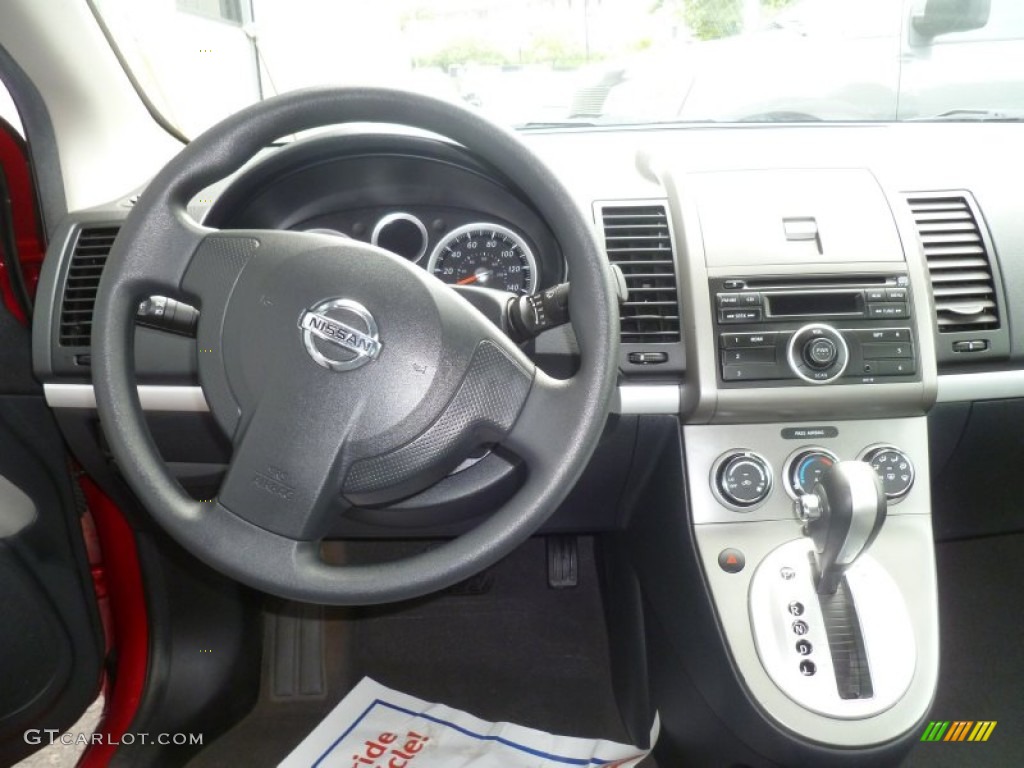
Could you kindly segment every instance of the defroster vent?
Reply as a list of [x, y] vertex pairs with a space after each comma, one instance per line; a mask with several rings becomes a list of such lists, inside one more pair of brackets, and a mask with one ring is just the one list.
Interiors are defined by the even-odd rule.
[[89, 347], [95, 301], [101, 274], [118, 231], [118, 227], [83, 227], [77, 234], [65, 283], [61, 307], [59, 340], [60, 346]]
[[975, 214], [966, 197], [951, 195], [947, 196], [909, 196], [908, 200], [927, 261], [935, 302], [939, 333], [991, 330], [1000, 328], [997, 293], [988, 251]]
[[666, 207], [663, 203], [617, 204], [599, 204], [598, 213], [602, 227], [606, 252], [610, 261], [622, 269], [629, 291], [628, 300], [620, 307], [621, 325], [621, 339], [623, 343], [645, 344], [678, 342], [680, 338], [679, 305], [674, 255]]

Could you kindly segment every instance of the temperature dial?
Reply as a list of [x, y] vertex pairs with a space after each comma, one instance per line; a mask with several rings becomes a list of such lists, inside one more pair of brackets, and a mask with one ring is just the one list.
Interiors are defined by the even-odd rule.
[[790, 491], [796, 497], [812, 492], [815, 485], [829, 469], [839, 461], [838, 457], [830, 451], [820, 448], [808, 448], [795, 453], [789, 460], [784, 474]]
[[721, 501], [732, 508], [742, 511], [753, 507], [764, 501], [772, 490], [772, 474], [770, 466], [765, 459], [755, 453], [736, 451], [720, 458], [713, 473], [713, 486]]
[[892, 502], [901, 499], [907, 495], [913, 486], [915, 474], [913, 464], [908, 456], [901, 450], [893, 446], [883, 445], [867, 448], [861, 459], [871, 465], [880, 480], [887, 499]]

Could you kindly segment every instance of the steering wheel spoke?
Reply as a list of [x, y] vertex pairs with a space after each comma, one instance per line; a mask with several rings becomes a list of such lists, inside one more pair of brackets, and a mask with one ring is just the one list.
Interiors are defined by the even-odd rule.
[[204, 235], [195, 245], [191, 253], [187, 267], [180, 279], [180, 290], [185, 300], [198, 305], [201, 311], [211, 316], [222, 316], [232, 291], [239, 277], [260, 247], [259, 233], [242, 233], [213, 230]]
[[484, 339], [477, 345], [465, 374], [454, 395], [434, 421], [411, 440], [385, 453], [355, 461], [347, 473], [343, 490], [349, 500], [356, 505], [382, 504], [406, 497], [438, 481], [459, 464], [475, 447], [499, 441], [512, 427], [529, 393], [535, 369], [503, 349], [503, 344]]
[[574, 427], [575, 413], [571, 405], [572, 398], [576, 396], [577, 381], [553, 379], [538, 368], [529, 394], [523, 404], [514, 426], [501, 442], [502, 446], [521, 458], [531, 470], [547, 467], [556, 467], [562, 463], [562, 459], [576, 431]]
[[294, 390], [272, 371], [267, 374], [274, 378], [252, 415], [240, 427], [231, 463], [218, 494], [218, 501], [235, 515], [266, 530], [297, 540], [318, 539], [324, 528], [327, 511], [338, 494], [348, 423], [353, 415], [338, 407], [326, 412], [301, 406], [317, 396], [315, 383], [299, 384]]

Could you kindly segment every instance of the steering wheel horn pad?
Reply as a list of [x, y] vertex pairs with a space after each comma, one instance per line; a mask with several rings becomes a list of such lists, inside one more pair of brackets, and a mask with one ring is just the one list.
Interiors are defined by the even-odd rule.
[[[323, 236], [286, 232], [241, 232], [210, 235], [196, 251], [182, 282], [183, 292], [202, 306], [198, 339], [200, 379], [218, 423], [234, 440], [234, 457], [217, 499], [227, 510], [269, 531], [300, 540], [319, 538], [327, 527], [335, 498], [349, 491], [351, 504], [381, 504], [404, 497], [434, 484], [480, 444], [497, 441], [510, 429], [528, 393], [534, 366], [502, 333], [446, 286], [400, 257], [372, 246]], [[321, 363], [320, 356], [360, 364], [337, 371]], [[463, 393], [482, 385], [487, 397], [481, 403]], [[359, 346], [372, 344], [372, 358]], [[344, 309], [338, 321], [330, 315]]]
[[[187, 146], [150, 184], [122, 228], [101, 279], [93, 330], [97, 406], [112, 449], [128, 482], [155, 519], [188, 549], [214, 567], [256, 588], [293, 599], [336, 604], [366, 604], [410, 598], [450, 585], [493, 563], [529, 536], [552, 513], [585, 465], [604, 426], [616, 371], [617, 311], [605, 261], [586, 219], [554, 177], [514, 136], [467, 109], [428, 97], [383, 89], [313, 89], [270, 99], [225, 120]], [[272, 140], [300, 130], [346, 121], [399, 123], [449, 135], [505, 173], [546, 217], [565, 251], [574, 280], [569, 307], [581, 352], [581, 368], [571, 380], [557, 382], [541, 372], [504, 334], [456, 292], [404, 259], [374, 246], [309, 233], [205, 230], [187, 217], [187, 201], [211, 182], [231, 173]], [[190, 499], [164, 467], [144, 422], [135, 387], [131, 354], [134, 312], [142, 298], [155, 293], [180, 297], [200, 307], [197, 348], [200, 383], [215, 419], [234, 445], [232, 461], [216, 500]], [[335, 566], [321, 562], [318, 544], [343, 498], [349, 505], [381, 505], [406, 497], [439, 481], [475, 447], [500, 442], [527, 464], [526, 481], [513, 497], [471, 531], [430, 551], [393, 563]]]

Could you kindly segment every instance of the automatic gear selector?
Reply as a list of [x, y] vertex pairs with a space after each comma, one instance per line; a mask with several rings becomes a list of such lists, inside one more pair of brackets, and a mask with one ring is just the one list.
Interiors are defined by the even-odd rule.
[[885, 493], [874, 470], [869, 464], [859, 461], [844, 461], [832, 466], [815, 485], [811, 493], [802, 495], [797, 502], [797, 513], [805, 523], [805, 530], [813, 540], [818, 557], [818, 572], [816, 578], [816, 588], [819, 594], [831, 595], [836, 593], [845, 572], [872, 543], [885, 521], [887, 505]]
[[792, 699], [815, 713], [846, 719], [872, 716], [889, 708], [908, 690], [915, 666], [914, 631], [899, 587], [879, 562], [866, 553], [883, 528], [887, 513], [887, 496], [875, 468], [863, 461], [840, 461], [824, 471], [809, 491], [797, 496], [796, 511], [806, 534], [777, 548], [760, 562], [751, 583], [749, 596], [752, 627], [758, 654], [768, 675]]

